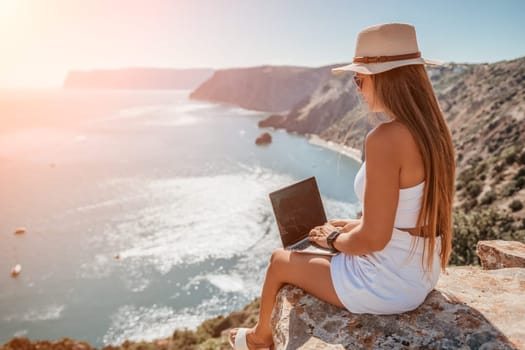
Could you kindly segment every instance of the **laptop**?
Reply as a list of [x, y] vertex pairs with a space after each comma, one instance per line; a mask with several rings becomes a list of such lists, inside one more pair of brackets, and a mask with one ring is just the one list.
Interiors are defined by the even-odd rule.
[[313, 176], [300, 181], [272, 192], [269, 195], [280, 234], [281, 239], [284, 249], [307, 253], [311, 253], [327, 255], [336, 255], [338, 252], [320, 246], [308, 239], [309, 232], [313, 228], [327, 223], [325, 212], [315, 177]]

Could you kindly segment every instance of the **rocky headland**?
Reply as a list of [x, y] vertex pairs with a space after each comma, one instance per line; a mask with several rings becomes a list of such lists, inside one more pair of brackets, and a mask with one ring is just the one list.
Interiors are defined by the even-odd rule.
[[235, 105], [246, 109], [275, 112], [282, 112], [287, 111], [310, 95], [325, 81], [330, 78], [332, 65], [315, 68], [290, 66], [272, 66], [266, 65], [254, 67], [223, 69], [216, 71], [210, 79], [206, 81], [190, 94], [190, 99]]

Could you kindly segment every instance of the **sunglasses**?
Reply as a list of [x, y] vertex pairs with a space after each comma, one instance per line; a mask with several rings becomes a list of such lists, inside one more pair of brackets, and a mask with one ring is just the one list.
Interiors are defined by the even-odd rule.
[[353, 76], [353, 80], [356, 86], [360, 89], [362, 88], [363, 83], [363, 79], [361, 78], [356, 74]]

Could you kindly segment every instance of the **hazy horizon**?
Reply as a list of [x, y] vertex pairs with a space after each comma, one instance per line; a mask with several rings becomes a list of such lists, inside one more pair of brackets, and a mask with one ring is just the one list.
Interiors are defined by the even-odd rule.
[[[111, 71], [115, 70], [138, 69], [162, 69], [185, 70], [211, 69], [214, 70], [231, 69], [255, 67], [268, 65], [269, 66], [282, 66], [309, 67], [314, 68], [319, 66], [293, 65], [282, 64], [259, 64], [255, 65], [216, 68], [210, 67], [189, 67], [185, 68], [175, 67], [140, 66], [128, 66], [109, 68], [100, 67], [89, 69], [73, 69], [67, 70], [60, 85], [30, 86], [0, 86], [0, 90], [17, 89], [58, 89], [63, 88], [63, 83], [65, 82], [68, 73], [73, 71], [78, 72], [105, 71], [106, 70]], [[489, 62], [463, 62], [445, 61], [445, 63], [464, 64], [491, 64], [503, 61], [511, 61], [525, 56], [525, 54], [521, 56]], [[335, 62], [333, 63], [323, 64], [322, 66], [326, 66], [340, 63], [345, 64], [345, 62]], [[189, 88], [187, 89], [171, 89], [174, 90], [194, 90]]]
[[195, 1], [176, 1], [160, 0], [127, 2], [123, 0], [108, 1], [96, 0], [80, 3], [66, 0], [1, 0], [0, 5], [0, 50], [3, 56], [0, 65], [0, 87], [61, 87], [68, 71], [127, 68], [215, 69], [251, 67], [263, 65], [317, 67], [351, 61], [358, 32], [366, 27], [380, 23], [397, 22], [411, 23], [415, 26], [420, 50], [424, 57], [459, 63], [491, 63], [525, 56], [525, 26], [521, 17], [525, 10], [525, 2], [516, 0], [497, 2], [467, 0], [459, 2], [445, 0], [430, 6], [424, 2], [409, 0], [398, 3], [385, 0], [377, 2], [372, 10], [368, 4], [354, 0], [313, 1], [306, 4], [297, 0], [244, 2], [240, 0]]
[[[344, 64], [348, 62], [334, 62], [325, 64], [312, 66], [305, 65], [283, 64], [264, 64], [266, 63], [244, 66], [237, 66], [216, 68], [212, 67], [170, 67], [148, 66], [126, 66], [110, 68], [100, 67], [89, 69], [68, 69], [64, 77], [63, 82], [67, 79], [67, 74], [74, 71], [78, 72], [110, 71], [133, 69], [162, 69], [185, 70], [203, 70], [210, 69], [214, 70], [235, 69], [263, 66], [278, 66], [283, 67], [287, 66], [292, 67], [309, 67], [314, 68], [323, 66], [327, 66], [340, 63]], [[503, 61], [511, 61], [525, 56], [525, 55], [488, 62], [463, 62], [445, 61], [445, 63], [464, 64], [491, 64]], [[41, 88], [61, 88], [63, 84], [56, 86], [41, 86]], [[38, 86], [16, 86], [15, 88], [38, 88]], [[0, 89], [10, 88], [11, 87], [6, 87], [0, 86]]]

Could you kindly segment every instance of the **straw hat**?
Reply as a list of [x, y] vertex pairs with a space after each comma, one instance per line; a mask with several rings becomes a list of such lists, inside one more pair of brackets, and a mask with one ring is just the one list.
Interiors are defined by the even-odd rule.
[[417, 42], [415, 29], [414, 25], [402, 23], [387, 23], [364, 28], [358, 35], [353, 62], [347, 65], [333, 68], [331, 69], [332, 73], [337, 74], [349, 71], [358, 72], [364, 74], [374, 74], [390, 70], [397, 67], [415, 64], [441, 65], [445, 63], [439, 60], [429, 59], [421, 57]]

